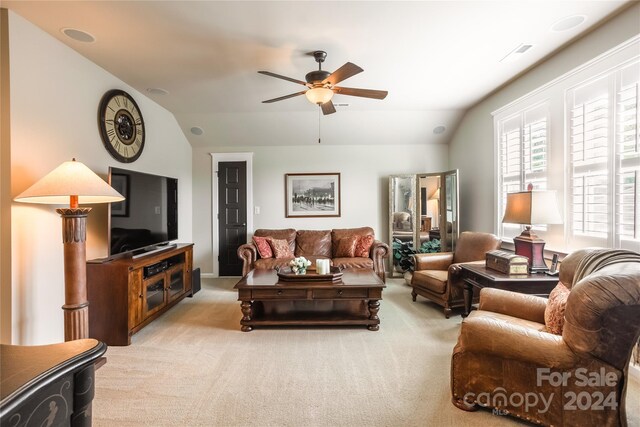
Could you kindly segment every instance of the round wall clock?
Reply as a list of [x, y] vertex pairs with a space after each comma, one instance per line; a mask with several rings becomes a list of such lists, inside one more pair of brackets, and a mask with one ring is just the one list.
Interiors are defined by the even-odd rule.
[[129, 94], [121, 90], [110, 90], [103, 96], [99, 106], [98, 119], [100, 134], [104, 145], [108, 152], [117, 160], [124, 163], [134, 162], [142, 153], [145, 141], [145, 130], [143, 118], [138, 105]]

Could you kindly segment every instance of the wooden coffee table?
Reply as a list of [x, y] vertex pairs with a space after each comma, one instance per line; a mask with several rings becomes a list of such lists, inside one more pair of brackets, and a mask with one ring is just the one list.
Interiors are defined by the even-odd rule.
[[251, 271], [233, 287], [238, 290], [238, 299], [241, 303], [242, 318], [240, 322], [242, 331], [249, 332], [256, 326], [317, 325], [321, 326], [348, 325], [363, 325], [373, 332], [379, 329], [380, 320], [377, 314], [379, 310], [382, 291], [385, 285], [372, 269], [343, 269], [342, 281], [337, 283], [318, 281], [307, 281], [303, 278], [299, 281], [280, 281], [275, 270], [258, 269]]

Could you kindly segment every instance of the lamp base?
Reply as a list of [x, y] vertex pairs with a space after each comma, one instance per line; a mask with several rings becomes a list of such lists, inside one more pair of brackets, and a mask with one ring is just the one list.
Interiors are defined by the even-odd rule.
[[515, 254], [527, 257], [529, 261], [529, 271], [532, 273], [544, 272], [549, 270], [544, 260], [544, 251], [545, 241], [530, 231], [529, 227], [520, 235], [514, 238]]
[[65, 303], [62, 307], [64, 311], [64, 330], [65, 342], [89, 337], [88, 305], [86, 281], [86, 219], [91, 208], [65, 208], [55, 210], [62, 218], [62, 231], [64, 255], [65, 293]]

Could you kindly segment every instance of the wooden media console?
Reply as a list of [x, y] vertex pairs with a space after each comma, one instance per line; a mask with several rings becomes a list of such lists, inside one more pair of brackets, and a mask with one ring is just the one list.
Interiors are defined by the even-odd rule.
[[102, 263], [87, 262], [87, 289], [89, 304], [89, 336], [111, 345], [130, 345], [131, 336], [190, 294], [192, 281], [193, 244], [181, 244], [172, 249], [134, 258], [122, 258]]

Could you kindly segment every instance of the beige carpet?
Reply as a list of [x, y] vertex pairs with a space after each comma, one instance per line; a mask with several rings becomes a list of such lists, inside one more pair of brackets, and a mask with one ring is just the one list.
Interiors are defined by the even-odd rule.
[[[233, 287], [235, 280], [225, 279], [203, 280], [203, 289], [192, 299], [188, 298], [134, 336], [130, 347], [110, 347], [107, 352], [108, 362], [96, 372], [96, 394], [93, 406], [93, 418], [95, 426], [391, 426], [483, 426], [522, 425], [518, 420], [493, 415], [488, 410], [469, 413], [457, 409], [450, 403], [449, 376], [451, 352], [456, 340], [461, 319], [458, 315], [446, 320], [440, 309], [422, 299], [412, 303], [409, 288], [397, 279], [389, 280], [380, 309], [381, 327], [377, 333], [363, 327], [343, 328], [270, 328], [244, 333], [239, 330], [241, 314]], [[630, 425], [640, 426], [638, 383], [632, 383], [627, 398]]]

